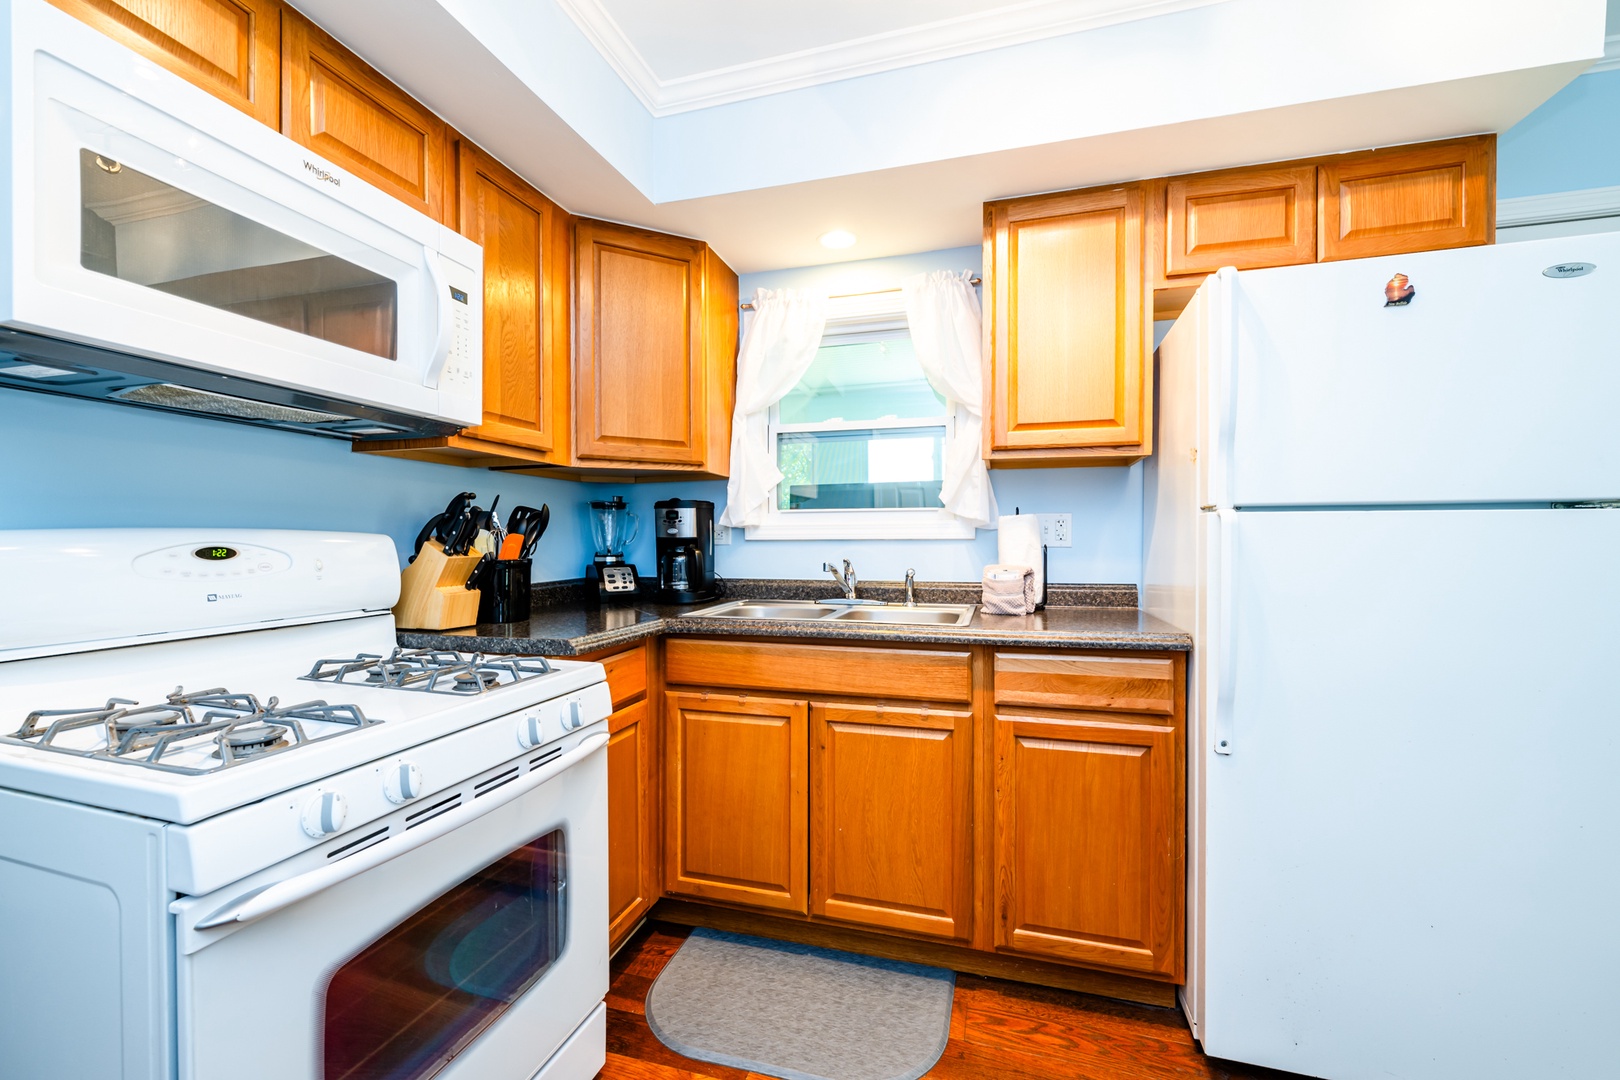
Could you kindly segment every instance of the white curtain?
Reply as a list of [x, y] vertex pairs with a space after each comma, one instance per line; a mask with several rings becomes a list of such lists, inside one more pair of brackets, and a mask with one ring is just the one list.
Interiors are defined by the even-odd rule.
[[770, 505], [776, 485], [783, 479], [768, 443], [767, 423], [770, 408], [793, 389], [811, 364], [820, 345], [826, 321], [826, 299], [800, 290], [756, 290], [753, 316], [742, 342], [738, 360], [736, 403], [732, 426], [730, 472], [722, 523], [736, 528], [760, 524]]
[[915, 355], [931, 385], [955, 412], [957, 429], [944, 454], [941, 500], [947, 511], [978, 528], [996, 528], [997, 505], [982, 454], [983, 403], [981, 313], [969, 272], [937, 272], [912, 276], [901, 283]]

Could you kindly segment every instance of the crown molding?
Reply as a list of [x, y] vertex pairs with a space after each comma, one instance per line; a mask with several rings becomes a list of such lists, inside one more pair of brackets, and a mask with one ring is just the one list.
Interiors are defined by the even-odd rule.
[[1097, 28], [1222, 3], [1227, 0], [1026, 0], [988, 11], [845, 41], [668, 80], [660, 79], [599, 0], [555, 0], [653, 116], [665, 116]]
[[1582, 220], [1620, 215], [1620, 186], [1615, 186], [1503, 199], [1499, 200], [1497, 206], [1497, 228], [1505, 228]]
[[1620, 34], [1611, 34], [1605, 38], [1603, 58], [1587, 69], [1586, 74], [1620, 69]]

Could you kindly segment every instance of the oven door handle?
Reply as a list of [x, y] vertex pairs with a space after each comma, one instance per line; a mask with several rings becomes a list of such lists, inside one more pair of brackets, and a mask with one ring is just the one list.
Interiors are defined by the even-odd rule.
[[[200, 930], [255, 921], [421, 847], [535, 789], [606, 746], [610, 736], [600, 732], [583, 740], [575, 749], [457, 810], [446, 813], [405, 833], [393, 836], [340, 861], [258, 889], [231, 901], [194, 924]], [[192, 898], [184, 897], [170, 905], [171, 912], [178, 915]]]

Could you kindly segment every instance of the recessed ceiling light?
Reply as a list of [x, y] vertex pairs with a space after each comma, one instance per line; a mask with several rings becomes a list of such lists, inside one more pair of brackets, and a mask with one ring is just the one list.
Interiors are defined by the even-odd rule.
[[836, 229], [819, 236], [820, 243], [827, 248], [838, 249], [851, 247], [857, 242], [855, 235], [845, 230]]

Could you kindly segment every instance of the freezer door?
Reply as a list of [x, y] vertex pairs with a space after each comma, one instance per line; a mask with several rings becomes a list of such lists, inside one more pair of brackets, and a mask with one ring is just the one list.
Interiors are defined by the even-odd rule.
[[[1620, 411], [1620, 367], [1613, 342], [1612, 314], [1620, 309], [1620, 234], [1598, 234], [1516, 244], [1234, 273], [1230, 301], [1237, 325], [1235, 396], [1218, 451], [1229, 455], [1230, 505], [1259, 506], [1570, 501], [1620, 497], [1620, 439], [1614, 438], [1614, 418]], [[1396, 273], [1406, 274], [1415, 293], [1405, 306], [1386, 307], [1386, 286]], [[1576, 262], [1595, 264], [1596, 271], [1577, 277], [1545, 277], [1544, 269]]]
[[1611, 686], [1620, 631], [1620, 510], [1491, 510], [1239, 512], [1229, 545], [1232, 664], [1214, 666], [1232, 752], [1195, 751], [1203, 812], [1202, 1042], [1209, 1054], [1332, 1078], [1588, 1078], [1613, 1072], [1611, 985], [1620, 957], [1614, 899], [1620, 887], [1620, 718]]

